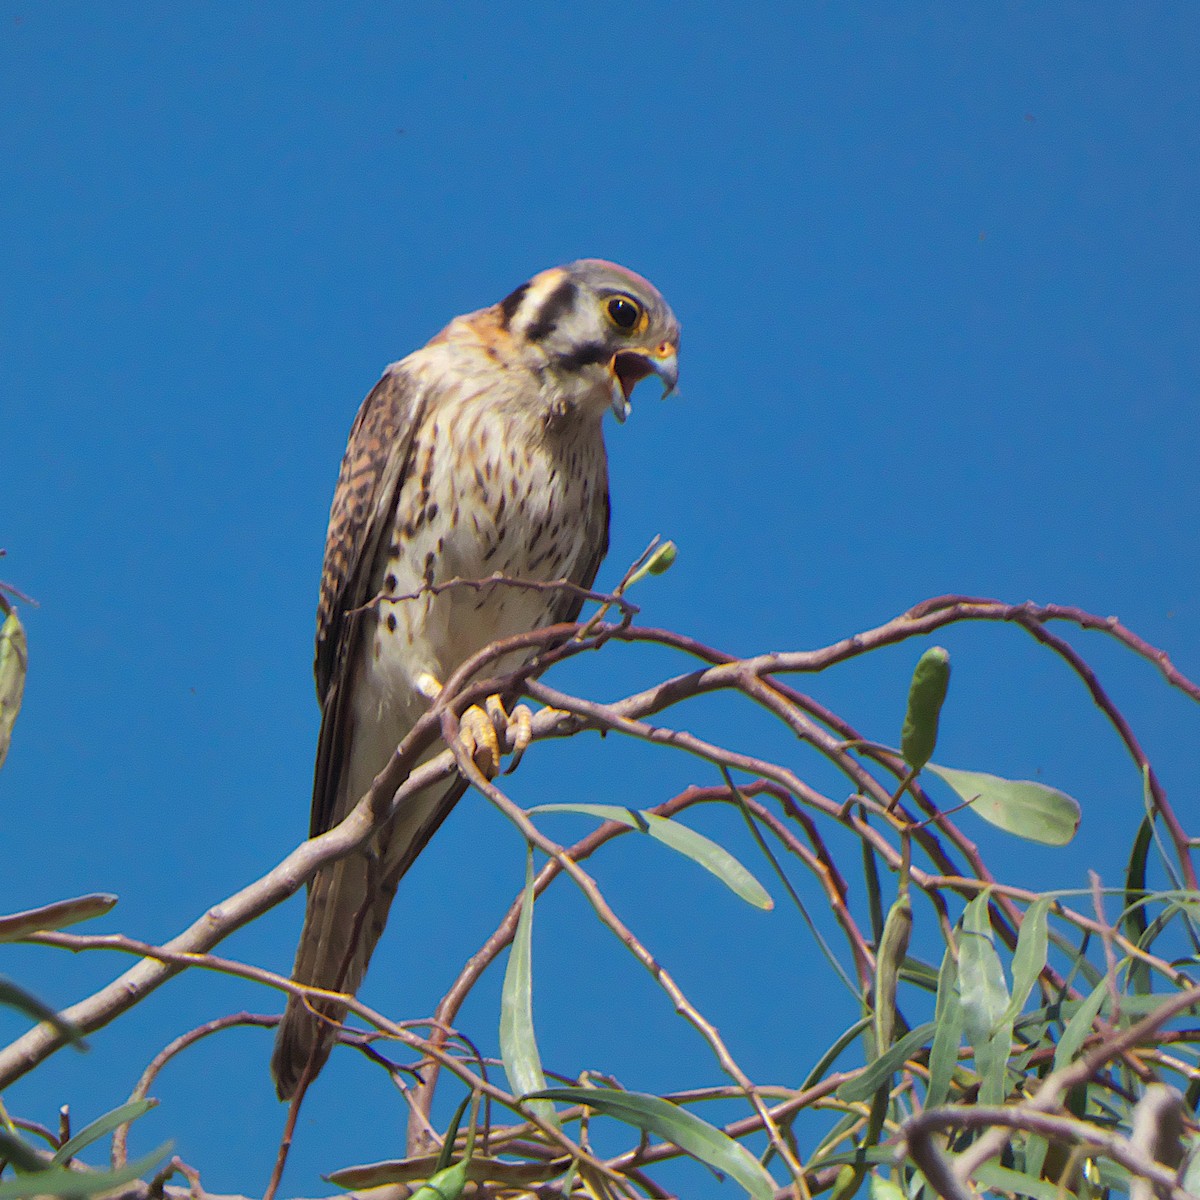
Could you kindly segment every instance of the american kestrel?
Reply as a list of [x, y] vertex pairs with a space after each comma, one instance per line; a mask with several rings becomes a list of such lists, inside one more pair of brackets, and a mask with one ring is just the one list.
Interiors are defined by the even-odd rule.
[[[354, 422], [332, 503], [317, 617], [315, 673], [322, 720], [317, 749], [310, 837], [337, 825], [364, 794], [444, 680], [467, 658], [495, 640], [577, 617], [582, 602], [575, 594], [508, 587], [429, 589], [454, 579], [479, 580], [495, 574], [540, 582], [564, 578], [590, 588], [608, 545], [609, 500], [602, 418], [609, 409], [623, 422], [635, 384], [655, 373], [668, 393], [676, 385], [679, 324], [660, 293], [639, 275], [604, 260], [583, 260], [540, 273], [494, 306], [455, 319], [424, 347], [389, 367], [364, 402]], [[466, 788], [459, 778], [421, 791], [364, 849], [324, 869], [312, 879], [293, 975], [295, 981], [351, 995], [360, 985], [400, 880]], [[280, 1099], [292, 1097], [306, 1069], [315, 1077], [333, 1047], [333, 1027], [291, 997], [276, 1038], [272, 1069]], [[494, 663], [488, 673], [501, 674], [524, 661], [521, 656]], [[335, 1021], [343, 1010], [327, 1004], [320, 1010]]]

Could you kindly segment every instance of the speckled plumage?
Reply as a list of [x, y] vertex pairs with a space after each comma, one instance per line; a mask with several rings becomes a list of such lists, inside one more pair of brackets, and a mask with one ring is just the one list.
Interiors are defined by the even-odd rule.
[[[648, 281], [614, 264], [586, 260], [541, 273], [495, 306], [456, 319], [426, 346], [390, 367], [364, 402], [352, 428], [332, 505], [318, 609], [315, 671], [322, 716], [314, 781], [311, 836], [335, 826], [359, 800], [428, 703], [416, 683], [422, 673], [443, 681], [469, 656], [498, 638], [576, 617], [581, 602], [567, 592], [541, 592], [498, 585], [431, 592], [428, 585], [500, 574], [544, 581], [562, 578], [590, 587], [608, 544], [609, 503], [602, 419], [607, 407], [623, 419], [634, 384], [653, 371], [674, 387], [679, 327], [667, 304]], [[401, 877], [463, 793], [458, 781], [419, 793], [367, 848], [321, 871], [312, 881], [293, 978], [333, 991], [357, 991]], [[330, 1052], [329, 1027], [291, 999], [277, 1038], [272, 1068], [281, 1099], [292, 1096], [309, 1061], [314, 1075]], [[495, 663], [494, 675], [518, 664]]]

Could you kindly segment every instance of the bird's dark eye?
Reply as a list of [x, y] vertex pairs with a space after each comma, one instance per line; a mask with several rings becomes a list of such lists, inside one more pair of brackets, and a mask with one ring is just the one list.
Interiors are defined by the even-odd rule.
[[641, 307], [637, 302], [626, 296], [617, 296], [610, 299], [607, 304], [607, 312], [610, 318], [616, 326], [623, 330], [632, 330], [639, 320], [641, 315]]

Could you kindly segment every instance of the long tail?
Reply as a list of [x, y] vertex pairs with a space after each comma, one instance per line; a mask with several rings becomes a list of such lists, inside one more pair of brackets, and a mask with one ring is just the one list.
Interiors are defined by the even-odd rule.
[[[311, 885], [304, 925], [293, 970], [293, 980], [330, 991], [354, 994], [363, 980], [372, 953], [382, 933], [400, 876], [381, 881], [379, 857], [356, 853], [317, 874]], [[346, 1011], [341, 1004], [290, 997], [277, 1034], [271, 1067], [280, 1100], [290, 1100], [306, 1072], [310, 1080], [321, 1070], [336, 1041], [337, 1026]]]
[[[466, 784], [457, 779], [425, 790], [409, 798], [406, 808], [364, 848], [320, 871], [310, 885], [306, 914], [292, 975], [294, 981], [334, 992], [355, 994], [365, 975], [372, 954], [384, 928], [399, 882], [460, 797]], [[277, 1034], [271, 1067], [280, 1100], [291, 1099], [305, 1074], [310, 1081], [317, 1076], [337, 1040], [337, 1026], [346, 1011], [339, 1003], [289, 997]], [[348, 794], [358, 799], [354, 786], [365, 792], [375, 772], [347, 769]], [[395, 743], [377, 763], [381, 768]], [[339, 812], [349, 811], [349, 804], [339, 807]]]

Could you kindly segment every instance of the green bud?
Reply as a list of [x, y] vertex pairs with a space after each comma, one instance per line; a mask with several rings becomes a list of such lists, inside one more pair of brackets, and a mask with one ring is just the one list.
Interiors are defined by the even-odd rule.
[[874, 1008], [876, 1039], [876, 1055], [883, 1054], [892, 1042], [895, 1022], [895, 1002], [901, 967], [906, 957], [913, 923], [913, 912], [910, 898], [906, 887], [892, 905], [887, 916], [876, 952], [876, 966]]
[[665, 573], [673, 564], [677, 556], [677, 545], [669, 539], [657, 549], [645, 565], [647, 572], [653, 575], [660, 575]]
[[909, 693], [907, 710], [902, 729], [901, 749], [904, 760], [914, 769], [922, 769], [931, 758], [937, 741], [940, 712], [947, 694], [950, 675], [949, 653], [943, 647], [933, 647], [923, 654], [915, 667]]
[[467, 1182], [468, 1160], [465, 1158], [452, 1165], [439, 1171], [412, 1193], [411, 1200], [455, 1200], [462, 1195]]
[[672, 541], [668, 540], [657, 547], [640, 567], [630, 575], [625, 585], [627, 588], [649, 575], [660, 575], [666, 572], [674, 562], [677, 556], [677, 545]]

